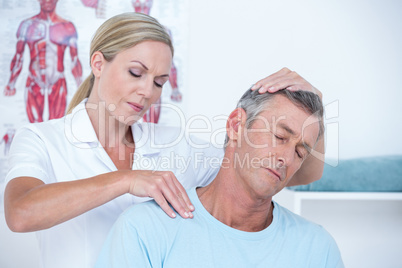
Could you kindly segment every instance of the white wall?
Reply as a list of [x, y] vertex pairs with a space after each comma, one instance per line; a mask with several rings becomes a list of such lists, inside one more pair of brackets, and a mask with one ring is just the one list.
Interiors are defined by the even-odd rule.
[[[188, 69], [188, 83], [189, 89], [184, 97], [187, 104], [187, 118], [202, 113], [212, 120], [214, 116], [229, 114], [242, 94], [253, 82], [286, 66], [298, 72], [324, 93], [324, 104], [339, 103], [339, 117], [328, 121], [339, 125], [339, 137], [332, 131], [328, 140], [335, 146], [330, 146], [329, 156], [335, 157], [339, 154], [341, 158], [402, 153], [402, 140], [398, 137], [402, 129], [402, 109], [399, 102], [402, 96], [402, 54], [399, 50], [402, 46], [402, 2], [395, 0], [350, 1], [288, 0], [275, 1], [261, 0], [214, 0], [191, 0], [189, 13], [190, 21], [190, 29]], [[10, 245], [0, 241], [2, 251], [14, 262], [22, 256], [33, 252], [33, 235], [26, 235], [28, 241], [23, 243], [19, 240], [25, 235], [13, 234], [5, 229], [4, 219], [0, 219], [0, 228]], [[225, 123], [223, 119], [212, 123], [214, 129], [222, 128]], [[0, 259], [0, 263], [7, 267], [6, 259]], [[38, 257], [33, 255], [32, 259], [25, 259], [28, 263]], [[20, 251], [15, 250], [19, 246]]]
[[[338, 157], [344, 158], [402, 153], [402, 140], [398, 137], [402, 129], [402, 106], [400, 102], [402, 95], [402, 20], [402, 2], [395, 0], [350, 1], [288, 0], [279, 1], [253, 0], [248, 1], [240, 0], [223, 1], [203, 0], [192, 0], [190, 5], [189, 76], [189, 91], [185, 97], [188, 105], [188, 117], [202, 113], [211, 118], [220, 114], [229, 114], [244, 91], [257, 80], [280, 69], [285, 66], [296, 71], [324, 93], [324, 104], [336, 103], [331, 108], [338, 117], [327, 121], [335, 124], [329, 127], [327, 157]], [[214, 129], [224, 127], [225, 122], [221, 120], [213, 123]]]

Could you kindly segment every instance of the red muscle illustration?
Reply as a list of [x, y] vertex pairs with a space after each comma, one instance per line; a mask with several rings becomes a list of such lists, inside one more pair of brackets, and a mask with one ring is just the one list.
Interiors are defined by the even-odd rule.
[[0, 141], [0, 144], [3, 144], [4, 142], [4, 156], [7, 156], [11, 145], [11, 143], [15, 134], [15, 129], [13, 128], [9, 128], [3, 137]]
[[22, 21], [17, 32], [17, 38], [16, 53], [13, 58], [10, 66], [11, 74], [8, 84], [4, 91], [4, 96], [13, 96], [16, 92], [15, 83], [22, 70], [25, 45], [28, 46], [30, 54], [29, 72], [26, 84], [26, 92], [25, 96], [27, 116], [30, 122], [42, 122], [44, 113], [45, 102], [46, 100], [49, 108], [49, 119], [64, 117], [66, 106], [67, 87], [64, 72], [64, 56], [66, 48], [69, 48], [72, 63], [72, 67], [71, 71], [76, 81], [77, 86], [81, 83], [82, 67], [78, 58], [77, 45], [77, 33], [73, 23], [63, 19], [54, 12], [58, 0], [40, 0], [41, 12], [35, 16]]

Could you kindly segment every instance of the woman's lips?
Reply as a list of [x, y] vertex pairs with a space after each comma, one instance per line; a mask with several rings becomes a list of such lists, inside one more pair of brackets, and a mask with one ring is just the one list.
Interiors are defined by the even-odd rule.
[[128, 102], [128, 103], [132, 109], [136, 111], [137, 112], [141, 112], [144, 108], [145, 107], [141, 105], [136, 103]]

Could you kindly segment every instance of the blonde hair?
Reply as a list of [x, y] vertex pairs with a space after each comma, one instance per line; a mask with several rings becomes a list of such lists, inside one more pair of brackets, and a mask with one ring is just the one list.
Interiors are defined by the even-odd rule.
[[[90, 59], [96, 51], [100, 51], [103, 55], [106, 61], [112, 61], [117, 54], [122, 51], [132, 47], [144, 41], [158, 41], [166, 44], [170, 47], [173, 56], [174, 51], [171, 39], [169, 35], [161, 24], [156, 19], [145, 14], [133, 12], [128, 12], [113, 17], [104, 22], [97, 30], [91, 42], [90, 53]], [[70, 102], [67, 110], [67, 114], [71, 112], [81, 101], [89, 96], [93, 87], [94, 79], [92, 72], [81, 84]]]

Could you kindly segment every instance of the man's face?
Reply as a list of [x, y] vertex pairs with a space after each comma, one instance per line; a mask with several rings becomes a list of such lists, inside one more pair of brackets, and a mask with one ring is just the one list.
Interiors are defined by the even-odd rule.
[[271, 100], [264, 111], [259, 114], [256, 121], [253, 122], [249, 129], [240, 132], [238, 143], [235, 149], [235, 169], [236, 177], [242, 181], [243, 188], [256, 198], [264, 198], [271, 197], [283, 189], [292, 177], [301, 166], [304, 160], [316, 143], [319, 133], [319, 124], [317, 118], [295, 105], [283, 95], [276, 95]]

